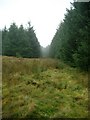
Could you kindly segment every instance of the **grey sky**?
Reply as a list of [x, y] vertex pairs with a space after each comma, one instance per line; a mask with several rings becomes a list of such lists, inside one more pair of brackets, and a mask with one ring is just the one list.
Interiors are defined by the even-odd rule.
[[21, 24], [23, 24], [25, 28], [27, 26], [27, 22], [30, 21], [31, 21], [31, 25], [34, 26], [34, 29], [37, 37], [41, 45], [45, 47], [46, 46], [51, 43], [51, 41], [61, 20], [63, 20], [64, 16], [64, 15], [66, 12], [66, 8], [70, 8], [70, 2], [73, 2], [73, 0], [0, 0], [0, 29], [4, 28], [5, 24], [8, 28], [12, 22], [14, 22], [19, 26]]

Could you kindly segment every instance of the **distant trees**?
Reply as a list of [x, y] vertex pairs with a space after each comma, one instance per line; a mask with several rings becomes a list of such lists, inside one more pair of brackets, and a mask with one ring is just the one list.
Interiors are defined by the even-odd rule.
[[67, 8], [67, 12], [63, 21], [60, 25], [54, 37], [53, 38], [50, 48], [50, 56], [54, 58], [58, 58], [61, 59], [67, 63], [72, 66], [76, 66], [82, 68], [80, 69], [88, 70], [88, 67], [90, 67], [89, 62], [88, 62], [90, 58], [88, 57], [90, 56], [88, 50], [89, 52], [90, 44], [89, 40], [90, 34], [90, 5], [89, 3], [81, 2], [76, 2], [72, 3], [73, 7], [69, 10]]
[[18, 29], [18, 26], [14, 23], [11, 24], [9, 29], [8, 29], [5, 27], [2, 32], [2, 55], [12, 56], [23, 57], [40, 57], [40, 45], [37, 38], [32, 26], [31, 27], [30, 22], [28, 22], [28, 28], [25, 29], [22, 24]]
[[49, 45], [45, 47], [42, 47], [41, 45], [41, 56], [44, 58], [49, 57], [49, 55], [50, 45]]
[[90, 69], [89, 59], [90, 61], [90, 53], [88, 52], [90, 48], [90, 43], [89, 39], [90, 35], [90, 3], [82, 2], [75, 2], [71, 4], [73, 5], [72, 6], [69, 11], [67, 8], [67, 14], [66, 12], [64, 20], [60, 23], [59, 27], [56, 32], [51, 43], [51, 45], [44, 48], [40, 46], [37, 38], [32, 26], [31, 25], [29, 21], [28, 23], [28, 27], [25, 29], [22, 24], [18, 29], [18, 27], [15, 23], [11, 24], [10, 28], [8, 29], [5, 27], [2, 32], [2, 54], [5, 55], [11, 56], [32, 57], [40, 57], [41, 55], [41, 49], [42, 51], [42, 56], [44, 57], [48, 57], [50, 53], [50, 57], [60, 59], [64, 61], [68, 64], [75, 67], [75, 66], [85, 70], [88, 70], [88, 66]]

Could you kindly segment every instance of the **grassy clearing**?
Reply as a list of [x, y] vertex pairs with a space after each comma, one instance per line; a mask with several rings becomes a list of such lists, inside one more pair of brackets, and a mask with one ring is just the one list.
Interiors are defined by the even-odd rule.
[[80, 71], [74, 68], [72, 68], [59, 61], [51, 59], [28, 59], [24, 58], [6, 57], [7, 56], [3, 57], [3, 87], [2, 85], [3, 91], [3, 118], [32, 118], [36, 117], [55, 118], [87, 118], [88, 116], [88, 90], [87, 88], [88, 74]]

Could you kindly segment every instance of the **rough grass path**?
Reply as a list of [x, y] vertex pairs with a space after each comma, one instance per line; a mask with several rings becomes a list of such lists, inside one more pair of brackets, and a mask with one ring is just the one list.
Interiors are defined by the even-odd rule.
[[24, 58], [6, 57], [7, 56], [3, 57], [3, 108], [3, 118], [32, 118], [36, 117], [36, 118], [40, 117], [55, 118], [87, 118], [88, 116], [88, 90], [87, 88], [88, 74], [80, 71], [74, 68], [72, 68], [57, 60], [49, 59], [28, 59]]

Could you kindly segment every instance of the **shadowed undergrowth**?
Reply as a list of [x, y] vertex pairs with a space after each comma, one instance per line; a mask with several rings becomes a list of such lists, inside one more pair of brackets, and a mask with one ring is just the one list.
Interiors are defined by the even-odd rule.
[[3, 118], [33, 118], [35, 117], [40, 118], [38, 117], [45, 118], [84, 118], [88, 117], [88, 91], [87, 87], [88, 79], [88, 74], [80, 71], [78, 69], [72, 68], [57, 60], [49, 59], [30, 59], [24, 58], [6, 57], [7, 56], [3, 57], [3, 108]]

